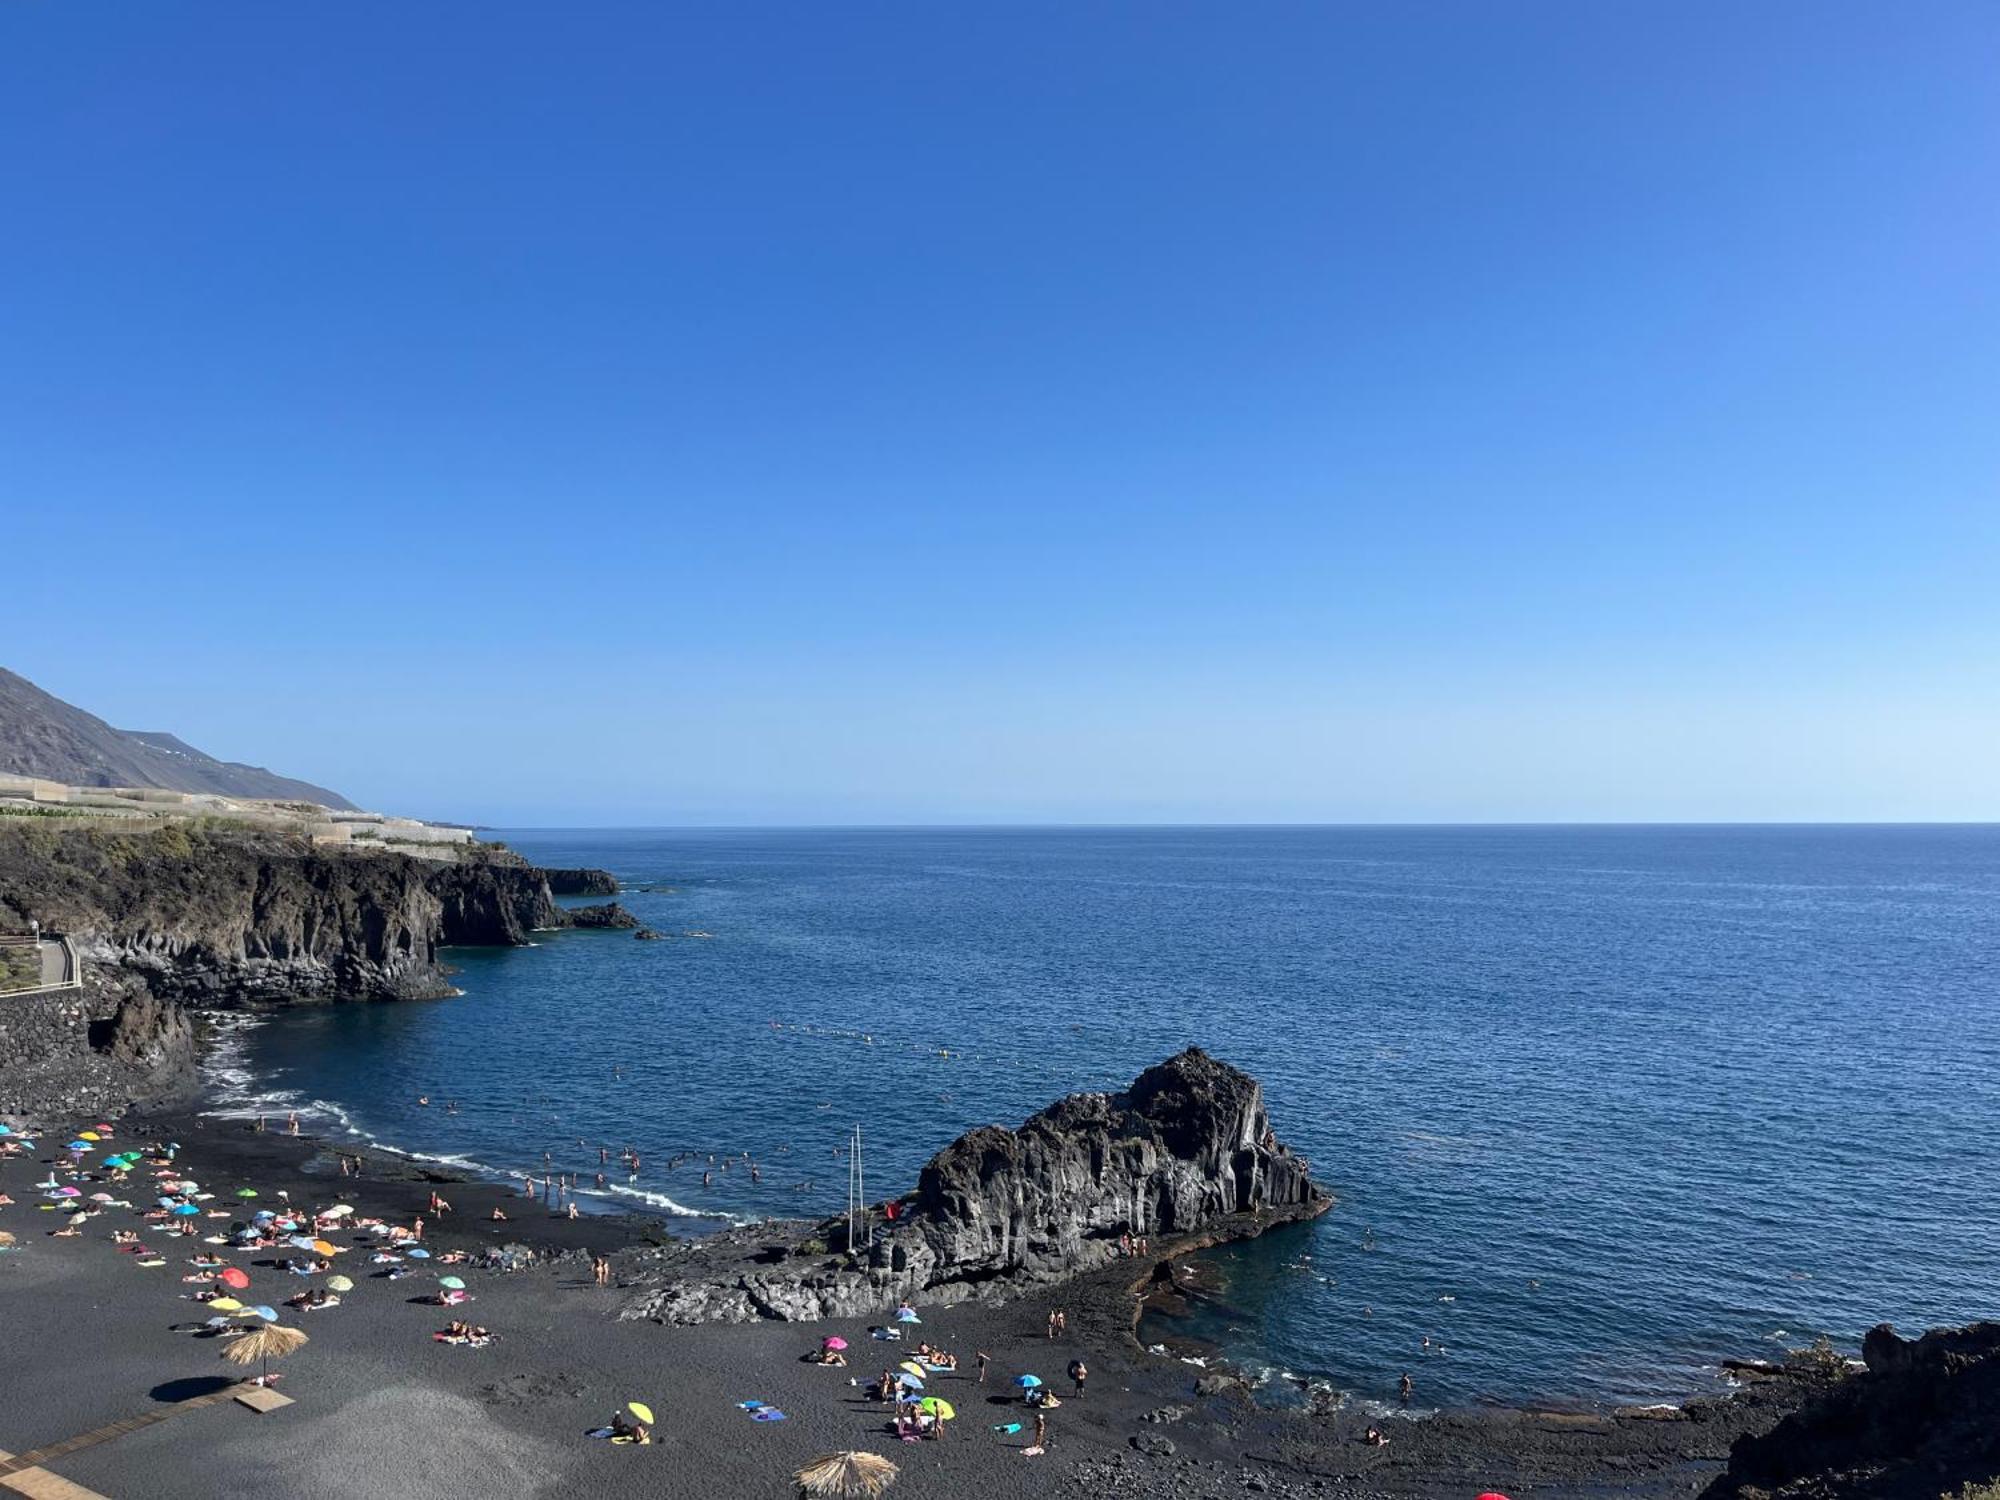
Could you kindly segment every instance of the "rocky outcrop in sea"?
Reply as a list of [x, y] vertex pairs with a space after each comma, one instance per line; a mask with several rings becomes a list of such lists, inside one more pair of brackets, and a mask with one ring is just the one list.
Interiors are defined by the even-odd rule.
[[1013, 1131], [992, 1125], [969, 1132], [937, 1154], [922, 1171], [914, 1191], [896, 1202], [896, 1219], [872, 1214], [870, 1233], [848, 1252], [846, 1221], [754, 1227], [654, 1253], [645, 1289], [620, 1315], [679, 1323], [865, 1315], [890, 1310], [900, 1299], [957, 1300], [1006, 1297], [1109, 1265], [1122, 1254], [1121, 1236], [1145, 1236], [1160, 1250], [1253, 1235], [1274, 1224], [1321, 1213], [1332, 1200], [1310, 1177], [1309, 1164], [1277, 1142], [1256, 1079], [1194, 1047], [1146, 1071], [1124, 1092], [1077, 1094], [1056, 1102]]
[[614, 896], [620, 893], [620, 884], [616, 876], [608, 871], [592, 868], [548, 868], [543, 871], [552, 894], [559, 896]]

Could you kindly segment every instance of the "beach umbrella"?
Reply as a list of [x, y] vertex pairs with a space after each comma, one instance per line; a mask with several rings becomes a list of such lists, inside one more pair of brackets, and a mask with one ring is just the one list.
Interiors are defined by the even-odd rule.
[[196, 1205], [184, 1203], [176, 1206], [169, 1211], [174, 1216], [186, 1217], [199, 1214], [200, 1210]]
[[795, 1472], [793, 1477], [801, 1496], [811, 1500], [827, 1497], [879, 1497], [897, 1477], [897, 1465], [882, 1456], [867, 1451], [847, 1451], [817, 1458]]
[[895, 1378], [897, 1384], [912, 1390], [922, 1390], [926, 1387], [923, 1379], [907, 1372], [899, 1372]]
[[323, 1239], [314, 1239], [311, 1243], [313, 1248], [318, 1254], [330, 1256], [339, 1252], [338, 1247]]
[[245, 1199], [253, 1199], [259, 1196], [257, 1191], [249, 1188], [243, 1188], [236, 1190], [235, 1196]]
[[268, 1380], [268, 1359], [286, 1357], [309, 1341], [303, 1330], [271, 1323], [237, 1340], [224, 1349], [221, 1358], [244, 1366], [256, 1360], [262, 1363], [263, 1371], [259, 1378], [260, 1384]]
[[175, 1208], [177, 1200], [171, 1197], [163, 1196], [156, 1199], [156, 1206], [165, 1209]]
[[268, 1322], [275, 1323], [279, 1315], [273, 1308], [267, 1305], [258, 1305], [245, 1310], [246, 1314], [256, 1316]]
[[101, 1192], [90, 1195], [90, 1201], [98, 1203], [110, 1203], [115, 1201], [110, 1193]]
[[823, 1340], [824, 1348], [835, 1351], [844, 1351], [848, 1346], [847, 1341], [837, 1336], [831, 1336]]
[[951, 1403], [939, 1397], [927, 1396], [918, 1403], [918, 1410], [943, 1420], [955, 1419], [955, 1409]]
[[272, 1211], [267, 1209], [259, 1209], [253, 1213], [253, 1221], [263, 1222], [271, 1220], [276, 1217]]
[[913, 1309], [905, 1308], [897, 1312], [896, 1321], [903, 1324], [917, 1324], [922, 1321]]
[[79, 1139], [84, 1141], [93, 1142], [100, 1140], [98, 1132], [86, 1130], [79, 1133]]
[[57, 1189], [53, 1196], [68, 1198], [78, 1197], [82, 1196], [80, 1190], [72, 1186], [65, 1186]]
[[1043, 1383], [1040, 1377], [1032, 1374], [1024, 1374], [1016, 1379], [1015, 1384], [1024, 1389], [1031, 1389], [1040, 1387]]
[[329, 1290], [337, 1292], [352, 1291], [354, 1283], [344, 1275], [334, 1275], [327, 1279], [326, 1285]]
[[628, 1409], [634, 1417], [642, 1423], [653, 1424], [655, 1420], [652, 1409], [645, 1403], [635, 1401], [628, 1403]]
[[12, 1127], [0, 1122], [0, 1136], [5, 1136], [13, 1134]]
[[928, 1373], [921, 1364], [914, 1360], [907, 1360], [900, 1363], [896, 1368], [921, 1378]]
[[68, 1143], [67, 1150], [80, 1153], [95, 1149], [90, 1142], [79, 1139]]
[[16, 1242], [16, 1238], [12, 1233], [4, 1231], [0, 1231], [0, 1247], [13, 1246]]
[[207, 1305], [214, 1311], [232, 1313], [242, 1310], [243, 1304], [231, 1297], [218, 1297], [210, 1300]]
[[289, 1237], [286, 1243], [293, 1248], [310, 1251], [316, 1249], [316, 1242], [312, 1237], [304, 1235], [294, 1235]]
[[462, 1279], [456, 1276], [442, 1276], [438, 1283], [443, 1287], [454, 1290], [463, 1290], [466, 1284]]
[[416, 1259], [427, 1259], [431, 1257], [431, 1252], [425, 1249], [419, 1248], [412, 1248], [406, 1252], [409, 1258]]
[[327, 1209], [322, 1213], [324, 1217], [334, 1218], [347, 1216], [353, 1213], [352, 1205], [342, 1203]]
[[222, 1284], [238, 1290], [248, 1287], [250, 1279], [242, 1269], [231, 1266], [220, 1271], [217, 1278]]

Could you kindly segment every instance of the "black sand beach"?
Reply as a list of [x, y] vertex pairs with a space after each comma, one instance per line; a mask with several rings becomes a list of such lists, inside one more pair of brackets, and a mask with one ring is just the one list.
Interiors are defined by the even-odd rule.
[[[664, 1226], [634, 1218], [557, 1219], [502, 1186], [446, 1179], [394, 1158], [366, 1158], [361, 1177], [341, 1177], [324, 1144], [187, 1114], [121, 1124], [116, 1141], [179, 1140], [178, 1166], [234, 1218], [239, 1186], [256, 1188], [261, 1203], [353, 1204], [354, 1217], [409, 1223], [439, 1188], [456, 1210], [423, 1237], [434, 1253], [524, 1243], [549, 1258], [525, 1272], [461, 1270], [476, 1300], [461, 1312], [420, 1303], [435, 1281], [427, 1271], [390, 1282], [359, 1247], [335, 1258], [356, 1284], [337, 1309], [282, 1315], [312, 1341], [280, 1366], [292, 1405], [265, 1416], [219, 1400], [49, 1461], [62, 1477], [109, 1496], [317, 1495], [358, 1490], [420, 1496], [588, 1493], [612, 1496], [790, 1495], [790, 1471], [829, 1449], [870, 1448], [902, 1466], [896, 1494], [919, 1496], [1354, 1494], [1468, 1497], [1495, 1487], [1512, 1493], [1685, 1495], [1712, 1474], [1736, 1434], [1768, 1425], [1791, 1400], [1784, 1383], [1672, 1415], [1476, 1412], [1390, 1422], [1388, 1446], [1366, 1444], [1364, 1413], [1268, 1412], [1233, 1389], [1198, 1395], [1202, 1368], [1141, 1350], [1130, 1333], [1152, 1262], [1131, 1261], [1063, 1288], [1069, 1335], [1049, 1341], [1044, 1301], [922, 1308], [921, 1336], [960, 1355], [963, 1369], [929, 1386], [959, 1411], [942, 1441], [900, 1442], [859, 1385], [898, 1360], [902, 1346], [871, 1340], [867, 1320], [673, 1327], [617, 1319], [623, 1293], [593, 1286], [587, 1249], [628, 1263]], [[241, 1371], [219, 1360], [219, 1343], [186, 1331], [203, 1317], [187, 1260], [202, 1241], [148, 1236], [167, 1263], [145, 1268], [110, 1243], [113, 1230], [140, 1222], [128, 1211], [107, 1208], [71, 1239], [50, 1236], [62, 1214], [41, 1207], [49, 1150], [0, 1162], [1, 1222], [20, 1242], [0, 1257], [0, 1315], [9, 1334], [0, 1399], [0, 1447], [18, 1455], [210, 1392]], [[1049, 1451], [1026, 1457], [1032, 1422], [1011, 1388], [1015, 1375], [1037, 1372], [1057, 1388], [1071, 1357], [1089, 1362], [1089, 1394], [1049, 1414]], [[655, 1445], [629, 1448], [585, 1437], [628, 1399], [647, 1402], [658, 1416]], [[220, 1251], [253, 1278], [246, 1301], [275, 1303], [317, 1282], [272, 1268], [273, 1253]], [[429, 1335], [460, 1315], [492, 1328], [497, 1339], [484, 1349], [438, 1344]], [[849, 1340], [851, 1366], [834, 1370], [800, 1360], [830, 1334]], [[782, 1422], [755, 1422], [738, 1402], [770, 1401], [787, 1414]], [[993, 1356], [987, 1385], [974, 1381], [974, 1353]]]

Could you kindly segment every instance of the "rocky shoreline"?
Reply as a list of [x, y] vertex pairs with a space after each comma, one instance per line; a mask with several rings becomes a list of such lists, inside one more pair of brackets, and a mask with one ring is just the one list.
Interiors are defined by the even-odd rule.
[[[1671, 1409], [1542, 1410], [1489, 1408], [1448, 1411], [1392, 1422], [1364, 1407], [1273, 1408], [1259, 1402], [1249, 1382], [1222, 1362], [1186, 1363], [1187, 1347], [1149, 1351], [1135, 1333], [1142, 1311], [1175, 1281], [1175, 1261], [1219, 1239], [1262, 1230], [1271, 1221], [1229, 1212], [1189, 1232], [1156, 1238], [1143, 1255], [1115, 1256], [1068, 1275], [1044, 1267], [982, 1296], [912, 1294], [931, 1325], [949, 1329], [953, 1343], [1033, 1354], [1047, 1307], [1065, 1308], [1071, 1342], [1087, 1351], [1101, 1391], [1090, 1406], [1091, 1433], [1070, 1433], [1069, 1462], [1023, 1493], [1189, 1499], [1248, 1493], [1302, 1500], [1351, 1495], [1437, 1500], [1495, 1489], [1511, 1494], [1683, 1496], [1712, 1487], [1716, 1500], [1753, 1500], [1759, 1489], [1730, 1467], [1732, 1450], [1747, 1439], [1747, 1475], [1810, 1462], [1811, 1444], [1776, 1438], [1803, 1412], [1850, 1389], [1848, 1362], [1815, 1354], [1739, 1365], [1740, 1390]], [[481, 1265], [531, 1270], [569, 1286], [584, 1273], [588, 1255], [609, 1255], [616, 1285], [597, 1315], [662, 1339], [781, 1327], [807, 1318], [794, 1340], [873, 1318], [907, 1288], [830, 1309], [813, 1283], [829, 1269], [816, 1241], [834, 1225], [781, 1221], [704, 1233], [644, 1214], [555, 1217], [506, 1184], [474, 1180], [455, 1170], [330, 1139], [255, 1130], [252, 1122], [177, 1111], [132, 1119], [125, 1128], [179, 1140], [214, 1182], [292, 1183], [300, 1200], [338, 1196], [361, 1212], [405, 1223], [427, 1212], [433, 1191], [450, 1198], [454, 1213], [427, 1231], [438, 1247], [469, 1250]], [[738, 1310], [712, 1300], [761, 1276], [760, 1305]], [[1875, 1494], [1871, 1491], [1780, 1487], [1773, 1494]], [[1309, 1200], [1288, 1206], [1279, 1222], [1316, 1211]], [[1387, 1445], [1367, 1442], [1369, 1426], [1389, 1428]], [[795, 1280], [795, 1307], [773, 1289]], [[341, 1156], [361, 1165], [354, 1176], [340, 1173]], [[716, 1316], [691, 1315], [704, 1298]]]

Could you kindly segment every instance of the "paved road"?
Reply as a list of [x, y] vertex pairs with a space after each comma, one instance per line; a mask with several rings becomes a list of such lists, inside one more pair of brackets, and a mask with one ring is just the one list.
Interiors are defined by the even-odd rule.
[[40, 943], [41, 973], [41, 985], [46, 986], [67, 985], [76, 978], [72, 970], [71, 957], [69, 947], [57, 939], [42, 939]]

